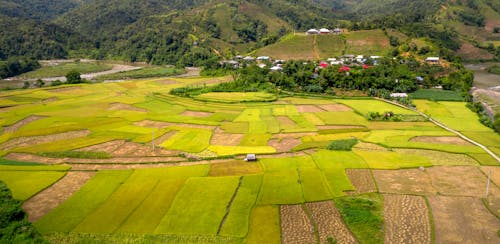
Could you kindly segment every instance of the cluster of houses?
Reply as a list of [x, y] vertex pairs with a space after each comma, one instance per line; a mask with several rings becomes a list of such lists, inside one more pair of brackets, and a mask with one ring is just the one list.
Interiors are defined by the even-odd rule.
[[342, 33], [342, 30], [338, 28], [336, 28], [332, 30], [330, 30], [326, 28], [322, 28], [318, 30], [313, 28], [314, 29], [308, 29], [310, 30], [306, 31], [306, 35], [324, 35], [333, 34], [337, 34], [337, 35]]

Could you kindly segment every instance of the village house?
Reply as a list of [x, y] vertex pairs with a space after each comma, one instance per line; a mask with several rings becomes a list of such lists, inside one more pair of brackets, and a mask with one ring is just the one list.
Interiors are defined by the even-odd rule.
[[316, 35], [321, 33], [316, 29], [310, 29], [305, 33], [308, 35]]
[[331, 33], [331, 31], [330, 30], [325, 28], [321, 28], [319, 31], [320, 34], [322, 35], [326, 35]]
[[333, 30], [333, 34], [337, 34], [338, 35], [342, 33], [342, 30], [340, 28], [336, 28]]
[[440, 60], [440, 58], [438, 57], [427, 57], [425, 61], [430, 64], [439, 64]]
[[406, 93], [391, 93], [390, 96], [392, 98], [407, 98], [408, 96], [408, 94]]

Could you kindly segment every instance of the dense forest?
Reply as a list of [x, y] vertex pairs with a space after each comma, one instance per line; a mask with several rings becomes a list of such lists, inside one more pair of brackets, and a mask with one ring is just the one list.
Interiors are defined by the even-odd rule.
[[240, 0], [236, 1], [214, 0], [145, 0], [141, 1], [125, 0], [46, 0], [0, 0], [0, 61], [13, 57], [26, 57], [38, 59], [85, 57], [99, 59], [116, 59], [128, 61], [141, 61], [157, 64], [203, 65], [205, 60], [247, 53], [278, 41], [282, 36], [295, 30], [301, 32], [312, 27], [345, 28], [351, 30], [387, 28], [396, 29], [409, 36], [429, 38], [443, 50], [443, 54], [458, 52], [465, 41], [500, 58], [500, 50], [492, 44], [500, 38], [494, 31], [500, 31], [500, 27], [491, 26], [491, 19], [499, 16], [499, 4], [493, 0], [369, 0]]

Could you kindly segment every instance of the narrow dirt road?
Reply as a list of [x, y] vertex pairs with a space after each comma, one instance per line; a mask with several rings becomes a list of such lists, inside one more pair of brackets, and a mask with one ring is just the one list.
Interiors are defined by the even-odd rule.
[[[112, 74], [121, 72], [134, 70], [141, 69], [141, 67], [126, 65], [114, 64], [112, 69], [106, 71], [93, 73], [83, 74], [82, 73], [81, 78], [84, 79], [91, 80], [99, 76], [104, 75]], [[65, 82], [66, 81], [66, 77], [52, 77], [48, 78], [44, 78], [41, 80], [48, 82], [58, 80]]]

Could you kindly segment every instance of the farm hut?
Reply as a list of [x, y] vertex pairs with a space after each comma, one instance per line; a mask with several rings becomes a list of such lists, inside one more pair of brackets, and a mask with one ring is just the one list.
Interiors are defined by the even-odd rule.
[[247, 155], [244, 160], [248, 162], [255, 161], [257, 161], [256, 155], [254, 154], [247, 154]]
[[317, 29], [309, 29], [310, 30], [306, 31], [306, 34], [309, 35], [316, 35], [320, 33]]
[[320, 34], [322, 35], [326, 35], [331, 33], [331, 31], [330, 30], [325, 28], [321, 28], [319, 31]]
[[256, 60], [266, 61], [270, 60], [270, 57], [268, 56], [260, 56], [256, 58], [258, 59]]
[[341, 34], [342, 32], [343, 31], [339, 28], [335, 28], [333, 31], [334, 34]]
[[346, 66], [342, 66], [341, 69], [340, 67], [338, 71], [341, 72], [349, 72], [350, 70], [350, 68]]
[[433, 64], [438, 64], [440, 62], [440, 58], [438, 57], [427, 57], [425, 61], [428, 63]]
[[408, 94], [406, 93], [391, 93], [390, 96], [392, 98], [407, 98], [408, 96]]
[[262, 63], [257, 65], [259, 66], [258, 67], [263, 69], [264, 68], [268, 65]]

